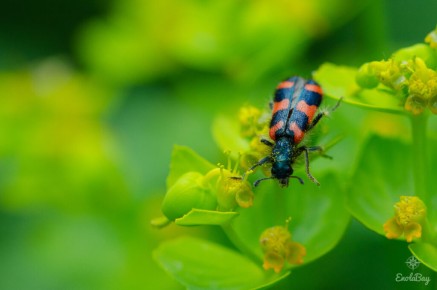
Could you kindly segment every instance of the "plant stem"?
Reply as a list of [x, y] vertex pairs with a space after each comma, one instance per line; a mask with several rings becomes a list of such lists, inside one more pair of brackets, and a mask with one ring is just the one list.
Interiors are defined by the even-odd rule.
[[417, 196], [425, 202], [425, 204], [429, 204], [429, 194], [427, 188], [427, 180], [428, 168], [427, 164], [428, 160], [427, 147], [427, 140], [426, 136], [427, 124], [428, 117], [425, 113], [420, 115], [411, 117], [413, 147], [412, 148], [412, 157], [413, 169], [414, 183], [415, 195]]

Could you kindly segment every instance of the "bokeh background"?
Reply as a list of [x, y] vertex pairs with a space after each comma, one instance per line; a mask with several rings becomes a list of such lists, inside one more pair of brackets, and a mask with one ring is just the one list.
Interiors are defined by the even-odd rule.
[[[224, 158], [214, 141], [210, 126], [218, 114], [234, 114], [239, 106], [248, 103], [265, 107], [276, 84], [287, 76], [297, 74], [307, 77], [323, 62], [357, 66], [366, 61], [388, 58], [395, 49], [423, 41], [424, 36], [436, 26], [436, 0], [365, 0], [361, 1], [339, 0], [220, 0], [133, 0], [23, 1], [3, 0], [0, 11], [0, 289], [183, 289], [180, 285], [158, 267], [150, 255], [160, 241], [185, 233], [203, 236], [226, 243], [226, 238], [214, 228], [179, 228], [173, 225], [160, 231], [149, 226], [150, 219], [159, 215], [172, 146], [176, 144], [189, 146], [215, 164]], [[275, 287], [279, 289], [371, 289], [399, 289], [402, 285], [394, 283], [395, 273], [406, 269], [404, 262], [410, 255], [404, 243], [384, 240], [353, 220], [341, 244], [322, 259], [294, 271], [292, 275]], [[337, 170], [349, 172], [357, 149], [352, 146], [365, 138], [366, 130], [387, 117], [375, 114], [370, 125], [362, 125], [368, 118], [365, 112], [344, 105], [332, 122], [355, 138], [333, 149]]]

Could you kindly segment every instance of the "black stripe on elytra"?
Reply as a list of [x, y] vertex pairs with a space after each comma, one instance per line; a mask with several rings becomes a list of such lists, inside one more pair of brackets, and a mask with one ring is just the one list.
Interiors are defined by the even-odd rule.
[[293, 122], [295, 122], [298, 127], [303, 131], [304, 131], [307, 129], [308, 125], [308, 117], [304, 112], [297, 110], [295, 110], [292, 115], [289, 121], [287, 126]]
[[282, 109], [284, 110], [280, 110], [273, 114], [270, 124], [270, 127], [272, 127], [276, 124], [282, 120], [284, 122], [284, 126], [285, 126], [288, 115], [288, 109]]
[[[303, 94], [301, 98], [301, 100], [303, 100], [309, 105], [315, 105], [318, 107], [320, 104], [322, 100], [322, 95], [318, 93], [304, 89]], [[319, 87], [321, 86], [316, 82], [313, 80], [308, 80], [306, 83], [306, 84], [315, 85]]]
[[294, 86], [290, 87], [292, 88], [284, 88], [278, 89], [275, 91], [274, 102], [279, 102], [285, 99], [287, 99], [291, 100], [291, 97], [294, 91]]
[[322, 100], [322, 95], [318, 94], [318, 93], [306, 90], [304, 90], [304, 92], [300, 99], [301, 100], [305, 101], [309, 106], [315, 105], [315, 106], [319, 107]]

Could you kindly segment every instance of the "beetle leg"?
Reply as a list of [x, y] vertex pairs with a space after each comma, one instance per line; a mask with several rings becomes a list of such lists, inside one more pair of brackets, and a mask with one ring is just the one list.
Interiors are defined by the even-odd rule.
[[262, 143], [268, 146], [273, 147], [274, 145], [275, 144], [270, 141], [266, 139], [263, 138], [259, 141]]
[[324, 112], [320, 112], [320, 114], [319, 112], [308, 127], [306, 131], [310, 131], [313, 127], [315, 127], [322, 117], [326, 115], [326, 113]]
[[318, 151], [322, 157], [329, 158], [327, 159], [332, 159], [332, 157], [323, 153], [324, 151], [323, 147], [319, 146], [311, 146], [313, 147], [308, 147], [306, 148], [310, 151]]
[[290, 176], [290, 178], [293, 178], [298, 179], [299, 183], [303, 185], [304, 183], [304, 182], [300, 177], [296, 176]]
[[313, 151], [318, 150], [320, 149], [316, 148], [320, 146], [313, 147], [309, 147], [303, 146], [299, 148], [298, 149], [299, 154], [303, 152], [305, 153], [305, 167], [308, 178], [313, 182], [318, 185], [320, 185], [320, 183], [314, 178], [310, 172], [309, 165], [310, 167], [309, 160], [309, 151]]
[[339, 106], [343, 98], [340, 98], [336, 104], [326, 112], [322, 112], [318, 113], [311, 123], [308, 127], [306, 131], [308, 131], [315, 127], [322, 117], [331, 113], [336, 110]]
[[254, 170], [257, 167], [262, 165], [266, 163], [270, 163], [272, 162], [272, 158], [269, 156], [266, 157], [262, 159], [257, 163], [252, 166], [248, 171]]

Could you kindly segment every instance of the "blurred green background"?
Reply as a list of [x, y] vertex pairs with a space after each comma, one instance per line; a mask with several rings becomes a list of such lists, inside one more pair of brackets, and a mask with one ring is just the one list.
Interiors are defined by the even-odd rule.
[[[195, 234], [226, 243], [226, 237], [214, 228], [179, 228], [174, 225], [159, 231], [148, 226], [150, 219], [159, 215], [171, 151], [173, 144], [188, 145], [215, 164], [223, 158], [212, 137], [211, 124], [217, 114], [233, 114], [244, 103], [266, 106], [276, 84], [287, 76], [297, 74], [307, 77], [324, 62], [358, 66], [363, 62], [387, 57], [398, 48], [420, 42], [436, 25], [437, 2], [433, 0], [366, 0], [358, 2], [346, 0], [259, 0], [255, 1], [169, 0], [58, 1], [48, 0], [22, 2], [3, 0], [0, 18], [0, 289], [179, 289], [183, 288], [152, 261], [151, 251], [163, 240], [185, 233]], [[338, 285], [356, 289], [382, 288], [387, 289], [404, 287], [394, 282], [395, 273], [405, 270], [404, 262], [410, 255], [404, 243], [384, 240], [356, 222], [352, 222], [346, 236], [336, 249], [316, 262], [298, 269], [278, 285], [276, 289], [339, 289]], [[336, 161], [327, 166], [321, 160], [319, 170], [332, 166], [348, 175], [358, 150], [356, 146], [382, 119], [399, 125], [401, 132], [406, 124], [397, 118], [374, 113], [370, 119], [369, 114], [345, 105], [330, 122], [351, 136], [331, 152]]]

